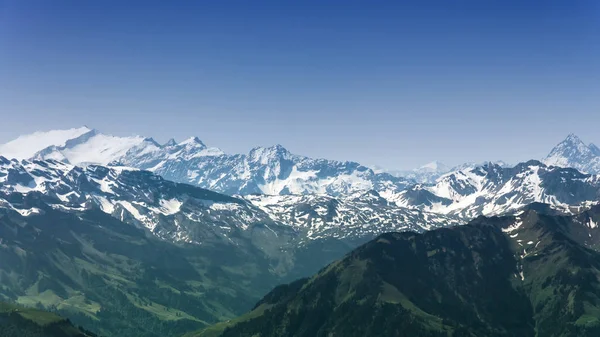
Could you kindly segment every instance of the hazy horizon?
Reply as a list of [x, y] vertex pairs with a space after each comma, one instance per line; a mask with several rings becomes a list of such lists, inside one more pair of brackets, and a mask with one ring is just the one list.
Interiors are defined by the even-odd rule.
[[501, 160], [512, 163], [541, 158], [570, 133], [579, 135], [585, 143], [600, 143], [596, 125], [600, 122], [600, 3], [593, 1], [570, 2], [560, 1], [506, 1], [499, 3], [472, 1], [450, 4], [444, 1], [411, 3], [384, 3], [376, 7], [354, 2], [309, 2], [281, 5], [276, 2], [246, 3], [242, 2], [177, 4], [153, 1], [140, 4], [109, 1], [100, 3], [73, 1], [4, 1], [0, 3], [0, 115], [4, 126], [0, 132], [0, 144], [38, 130], [63, 129], [85, 125], [113, 135], [140, 134], [163, 142], [172, 137], [180, 141], [192, 135], [228, 153], [246, 153], [251, 147], [281, 144], [294, 153], [314, 157], [352, 161], [394, 169], [411, 169], [436, 160], [451, 166], [462, 163]]

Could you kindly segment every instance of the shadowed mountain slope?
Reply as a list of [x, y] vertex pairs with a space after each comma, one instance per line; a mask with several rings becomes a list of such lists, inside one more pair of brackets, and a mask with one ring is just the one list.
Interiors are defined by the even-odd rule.
[[259, 302], [253, 311], [237, 319], [222, 323], [190, 336], [437, 336], [552, 336], [569, 337], [597, 336], [600, 332], [600, 254], [589, 248], [596, 246], [600, 237], [596, 224], [600, 211], [598, 207], [576, 216], [549, 215], [551, 209], [538, 204], [528, 207], [516, 216], [487, 218], [481, 217], [464, 226], [434, 230], [423, 234], [407, 233], [387, 233], [358, 248], [342, 259], [330, 265], [311, 278], [276, 288]]

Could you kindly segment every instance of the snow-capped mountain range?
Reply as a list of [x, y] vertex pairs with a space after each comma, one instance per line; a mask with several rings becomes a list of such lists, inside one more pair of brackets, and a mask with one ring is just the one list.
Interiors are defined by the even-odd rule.
[[[324, 224], [327, 218], [333, 228], [352, 224], [350, 220], [324, 211], [334, 205], [335, 212], [355, 214], [358, 220], [366, 208], [357, 204], [356, 196], [363, 196], [361, 203], [370, 206], [370, 212], [384, 212], [386, 219], [380, 213], [368, 215], [368, 219], [383, 219], [375, 227], [390, 227], [394, 221], [414, 221], [401, 226], [414, 226], [417, 230], [428, 227], [423, 220], [435, 214], [443, 220], [454, 219], [468, 220], [481, 215], [495, 215], [514, 211], [531, 202], [544, 202], [568, 212], [597, 202], [600, 195], [598, 177], [563, 166], [574, 166], [586, 172], [594, 171], [599, 151], [594, 145], [586, 145], [573, 134], [555, 148], [543, 162], [533, 161], [510, 167], [503, 162], [480, 164], [468, 163], [451, 169], [435, 161], [400, 177], [355, 163], [312, 158], [292, 154], [280, 145], [253, 148], [248, 154], [226, 154], [217, 148], [208, 147], [196, 136], [179, 143], [172, 139], [162, 145], [150, 138], [138, 136], [116, 137], [85, 127], [76, 129], [46, 132], [20, 137], [0, 147], [0, 156], [4, 153], [12, 157], [69, 166], [73, 170], [75, 165], [83, 167], [84, 172], [98, 165], [113, 167], [107, 170], [121, 170], [126, 167], [149, 171], [167, 180], [189, 184], [239, 198], [265, 213], [272, 221], [293, 222], [292, 227], [305, 229], [310, 237], [316, 237], [331, 230]], [[314, 213], [296, 213], [310, 208]]]
[[108, 167], [96, 165], [81, 167], [53, 160], [9, 160], [0, 156], [0, 208], [10, 209], [25, 217], [43, 214], [46, 207], [68, 212], [102, 211], [124, 222], [146, 229], [155, 236], [169, 241], [202, 244], [205, 240], [216, 237], [234, 242], [239, 235], [256, 235], [256, 231], [271, 233], [287, 244], [301, 244], [309, 240], [324, 238], [351, 239], [369, 238], [385, 232], [403, 230], [422, 231], [430, 228], [459, 224], [456, 218], [398, 207], [382, 198], [375, 192], [363, 192], [337, 198], [323, 195], [283, 196], [254, 195], [233, 197], [186, 184], [174, 183], [148, 171], [119, 167]]
[[[50, 132], [52, 137], [39, 134], [21, 137], [0, 147], [0, 155], [6, 154], [6, 158], [29, 159], [52, 159], [75, 165], [97, 164], [102, 165], [123, 165], [151, 171], [173, 181], [191, 184], [230, 195], [259, 193], [270, 194], [328, 194], [334, 196], [373, 189], [379, 191], [398, 192], [410, 185], [411, 181], [385, 173], [375, 173], [372, 169], [355, 162], [343, 162], [324, 159], [315, 159], [292, 154], [280, 145], [253, 148], [248, 154], [226, 154], [216, 148], [209, 148], [196, 136], [179, 143], [173, 140], [161, 145], [149, 138], [139, 136], [125, 137], [115, 137], [84, 127], [78, 129]], [[21, 147], [28, 151], [18, 151]]]
[[481, 215], [496, 215], [514, 212], [529, 204], [536, 202], [550, 204], [566, 213], [571, 213], [581, 210], [577, 207], [587, 207], [597, 203], [600, 198], [600, 176], [584, 174], [574, 169], [555, 166], [548, 166], [538, 161], [533, 160], [513, 167], [504, 167], [492, 163], [468, 169], [452, 172], [441, 177], [433, 184], [417, 184], [395, 195], [387, 195], [387, 199], [405, 207], [416, 208], [436, 213], [456, 216], [465, 219], [471, 219]]

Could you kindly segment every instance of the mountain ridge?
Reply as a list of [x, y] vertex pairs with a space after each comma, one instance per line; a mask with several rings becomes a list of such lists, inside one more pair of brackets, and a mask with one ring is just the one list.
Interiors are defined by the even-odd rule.
[[597, 203], [600, 196], [600, 177], [596, 175], [583, 174], [574, 169], [555, 166], [548, 166], [538, 161], [531, 160], [508, 168], [493, 164], [448, 173], [438, 178], [435, 184], [416, 184], [399, 193], [385, 196], [389, 201], [395, 202], [400, 206], [425, 210], [430, 212], [458, 216], [463, 219], [469, 220], [481, 215], [498, 215], [515, 211], [528, 204], [535, 202], [549, 203], [566, 212], [578, 212], [578, 208], [571, 210], [573, 206], [587, 207]]
[[73, 326], [70, 321], [52, 313], [11, 304], [0, 302], [0, 337], [97, 337], [95, 334]]
[[[433, 186], [446, 176], [460, 172], [467, 172], [490, 164], [464, 164], [450, 169], [439, 162], [402, 174], [406, 177], [398, 177], [392, 174], [348, 161], [344, 162], [310, 158], [293, 154], [280, 145], [253, 148], [246, 154], [226, 154], [216, 148], [209, 148], [197, 137], [191, 137], [180, 143], [170, 140], [162, 146], [150, 138], [136, 137], [116, 137], [105, 135], [93, 129], [81, 128], [89, 131], [74, 139], [67, 140], [62, 147], [54, 145], [37, 152], [33, 159], [48, 158], [78, 164], [124, 165], [152, 171], [168, 180], [196, 185], [230, 195], [267, 194], [329, 194], [335, 196], [351, 194], [358, 191], [375, 190], [386, 198], [397, 199], [396, 195], [419, 182]], [[572, 166], [587, 173], [594, 163], [581, 164], [587, 160], [593, 160], [600, 150], [592, 144], [586, 146], [575, 134], [570, 134], [563, 142], [555, 147], [543, 162], [549, 166]], [[504, 168], [511, 168], [503, 162], [494, 162]], [[115, 139], [121, 144], [108, 152], [109, 147], [114, 147]], [[93, 152], [105, 153], [99, 155]]]
[[53, 160], [16, 161], [0, 157], [0, 206], [14, 210], [25, 216], [41, 213], [41, 209], [19, 202], [29, 193], [40, 193], [49, 207], [69, 211], [98, 209], [116, 218], [148, 231], [153, 235], [174, 242], [201, 244], [203, 236], [196, 232], [197, 226], [208, 226], [212, 234], [227, 239], [227, 231], [234, 229], [249, 232], [266, 227], [290, 238], [286, 244], [296, 244], [325, 237], [354, 238], [369, 237], [392, 229], [397, 230], [401, 229], [422, 231], [433, 224], [439, 226], [457, 224], [458, 220], [451, 217], [414, 210], [408, 210], [389, 203], [376, 192], [363, 192], [337, 197], [322, 195], [298, 195], [276, 196], [263, 195], [229, 196], [191, 185], [172, 182], [150, 172], [126, 167], [91, 165], [80, 167]]
[[86, 132], [61, 144], [42, 147], [30, 158], [19, 157], [16, 159], [53, 159], [76, 165], [98, 164], [103, 165], [125, 165], [152, 171], [170, 180], [197, 185], [231, 195], [259, 193], [273, 194], [306, 193], [325, 193], [337, 195], [373, 188], [378, 189], [385, 188], [396, 191], [409, 184], [408, 180], [385, 173], [376, 173], [372, 170], [355, 162], [311, 158], [292, 154], [279, 144], [269, 147], [255, 147], [246, 154], [226, 154], [216, 148], [207, 147], [198, 137], [192, 137], [176, 145], [172, 140], [161, 146], [150, 138], [138, 136], [126, 137], [119, 137], [103, 134], [92, 128]]

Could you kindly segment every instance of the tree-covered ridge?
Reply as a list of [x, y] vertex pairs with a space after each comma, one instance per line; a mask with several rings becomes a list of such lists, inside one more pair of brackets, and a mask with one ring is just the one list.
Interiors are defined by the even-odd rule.
[[22, 307], [17, 305], [0, 302], [0, 337], [97, 337], [96, 335], [81, 328], [74, 327], [69, 320], [52, 313], [29, 308]]
[[186, 336], [205, 337], [251, 336], [255, 337], [288, 336], [441, 336], [448, 337], [471, 336], [580, 337], [600, 335], [600, 253], [589, 248], [597, 245], [595, 234], [600, 234], [596, 225], [600, 212], [597, 207], [579, 215], [569, 217], [551, 214], [547, 208], [535, 204], [515, 217], [479, 218], [468, 225], [418, 234], [412, 233], [393, 233], [385, 234], [353, 251], [344, 258], [330, 265], [311, 278], [275, 288], [249, 314]]

